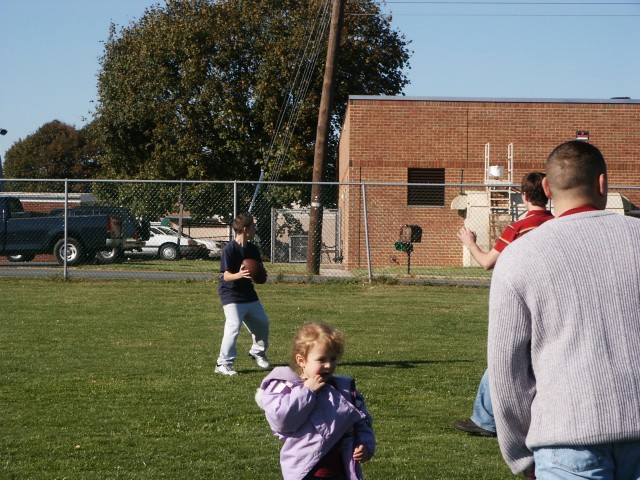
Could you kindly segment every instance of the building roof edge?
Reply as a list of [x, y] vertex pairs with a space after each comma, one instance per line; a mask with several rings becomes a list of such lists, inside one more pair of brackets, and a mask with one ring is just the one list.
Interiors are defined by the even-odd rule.
[[640, 104], [640, 99], [632, 99], [628, 97], [615, 97], [607, 99], [552, 98], [519, 98], [467, 97], [448, 97], [426, 96], [388, 96], [382, 95], [378, 96], [374, 95], [350, 95], [349, 100], [405, 101], [423, 101], [446, 102], [458, 102], [521, 103], [562, 103], [585, 104]]

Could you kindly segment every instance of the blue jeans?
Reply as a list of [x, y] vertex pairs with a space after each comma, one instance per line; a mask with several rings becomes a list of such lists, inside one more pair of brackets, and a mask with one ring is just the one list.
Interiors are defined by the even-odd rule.
[[572, 480], [576, 479], [589, 480], [640, 480], [640, 440], [631, 442], [621, 442], [591, 446], [579, 446], [547, 447], [534, 449], [535, 472], [537, 480]]
[[250, 352], [253, 355], [260, 355], [264, 356], [268, 347], [269, 327], [269, 320], [260, 301], [253, 301], [255, 302], [230, 304], [224, 305], [223, 308], [226, 320], [225, 321], [224, 333], [219, 356], [217, 362], [218, 365], [232, 365], [237, 357], [237, 341], [241, 328], [244, 323], [252, 336], [252, 346]]
[[475, 424], [489, 431], [496, 432], [496, 428], [489, 388], [489, 374], [487, 369], [482, 378], [478, 388], [476, 397], [473, 408], [471, 419]]

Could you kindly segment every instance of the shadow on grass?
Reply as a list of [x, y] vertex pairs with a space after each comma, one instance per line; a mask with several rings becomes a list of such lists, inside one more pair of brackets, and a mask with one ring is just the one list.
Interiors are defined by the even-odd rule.
[[452, 359], [450, 360], [404, 360], [396, 361], [388, 360], [352, 362], [346, 362], [338, 364], [341, 366], [346, 366], [382, 368], [387, 368], [389, 367], [403, 369], [415, 368], [420, 365], [429, 364], [443, 364], [466, 363], [473, 363], [471, 360]]
[[[338, 363], [340, 368], [348, 366], [359, 367], [386, 368], [410, 369], [418, 367], [420, 365], [429, 364], [433, 365], [438, 364], [473, 363], [471, 360], [455, 359], [449, 360], [405, 360], [395, 361], [391, 360], [344, 362]], [[251, 369], [237, 369], [238, 372], [246, 373], [253, 372], [268, 372], [272, 369], [263, 370], [255, 368]], [[276, 364], [272, 364], [272, 368], [279, 366], [289, 366], [289, 364], [281, 363]]]

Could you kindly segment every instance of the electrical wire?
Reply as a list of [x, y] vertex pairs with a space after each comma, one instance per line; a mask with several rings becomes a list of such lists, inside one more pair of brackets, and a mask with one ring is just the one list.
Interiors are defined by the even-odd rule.
[[608, 5], [638, 5], [638, 2], [529, 2], [507, 1], [482, 1], [478, 2], [470, 1], [386, 1], [385, 4], [427, 4], [450, 5], [454, 5], [458, 4], [465, 5]]
[[[390, 0], [385, 2], [386, 5], [398, 5], [402, 4], [419, 5], [449, 5], [454, 6], [458, 5], [473, 6], [617, 6], [632, 5], [639, 6], [639, 2], [574, 2], [552, 1], [514, 1], [510, 0], [498, 1], [485, 1], [453, 0], [449, 1], [437, 0]], [[352, 13], [348, 12], [344, 15], [355, 16], [374, 16], [385, 15], [402, 16], [406, 15], [417, 16], [448, 17], [633, 17], [640, 16], [640, 14], [575, 13], [545, 13], [541, 14], [531, 13], [515, 13], [511, 14], [489, 13], [398, 13], [391, 12], [376, 14]]]
[[[329, 27], [331, 14], [329, 0], [321, 4], [303, 50], [296, 60], [298, 67], [295, 75], [287, 91], [270, 148], [265, 158], [265, 168], [269, 168], [268, 175], [270, 180], [277, 180], [280, 176], [293, 136], [294, 130], [298, 120], [320, 56], [322, 50], [323, 40], [326, 36]], [[288, 117], [286, 125], [283, 129], [282, 124], [289, 109], [288, 105], [293, 105], [292, 110]], [[274, 150], [276, 152], [275, 159], [271, 159]], [[279, 139], [279, 143], [275, 143]]]
[[442, 17], [638, 17], [640, 14], [567, 14], [482, 14], [446, 13], [399, 13], [391, 12], [385, 13], [381, 12], [380, 14], [345, 13], [345, 15], [354, 16], [386, 16], [391, 15], [395, 17], [400, 16], [419, 16]]
[[319, 21], [316, 20], [310, 36], [303, 48], [301, 47], [297, 55], [294, 65], [297, 65], [296, 72], [292, 81], [287, 86], [287, 90], [284, 96], [276, 126], [269, 149], [265, 158], [265, 164], [268, 162], [275, 147], [275, 143], [278, 136], [287, 111], [288, 106], [293, 96], [293, 90], [298, 83], [298, 79], [301, 71], [302, 59], [305, 57], [309, 47], [309, 39], [313, 37], [313, 32]]
[[[255, 204], [262, 181], [267, 171], [270, 180], [276, 181], [279, 177], [293, 137], [293, 133], [311, 82], [321, 51], [322, 41], [325, 37], [329, 27], [331, 15], [330, 0], [319, 3], [319, 8], [303, 49], [301, 46], [294, 63], [297, 67], [293, 80], [288, 84], [283, 100], [280, 112], [271, 142], [264, 159], [259, 180], [256, 186], [249, 208], [250, 213]], [[289, 114], [286, 126], [281, 128], [291, 103], [294, 110]], [[272, 160], [273, 151], [277, 151], [276, 159]]]

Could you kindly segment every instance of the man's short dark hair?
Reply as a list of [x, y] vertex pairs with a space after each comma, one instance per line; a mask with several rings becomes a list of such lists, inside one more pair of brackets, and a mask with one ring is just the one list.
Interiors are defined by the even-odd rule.
[[553, 190], [591, 189], [601, 174], [606, 174], [606, 164], [603, 156], [599, 149], [587, 142], [574, 140], [561, 144], [554, 149], [549, 156], [546, 163], [549, 187]]

